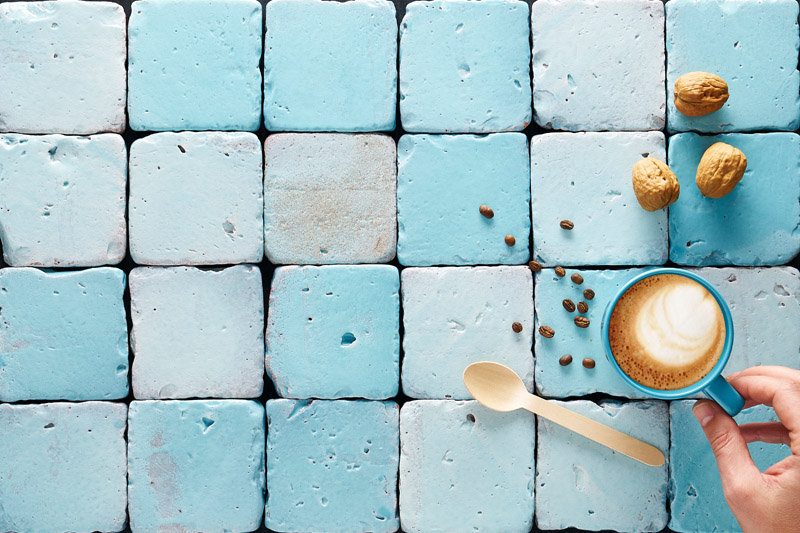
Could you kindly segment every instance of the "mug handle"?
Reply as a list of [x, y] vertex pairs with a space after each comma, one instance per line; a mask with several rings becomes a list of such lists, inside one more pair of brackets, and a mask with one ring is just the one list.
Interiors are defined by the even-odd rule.
[[715, 401], [731, 416], [734, 416], [740, 412], [744, 406], [745, 402], [743, 398], [728, 382], [722, 375], [717, 375], [702, 391], [706, 396]]

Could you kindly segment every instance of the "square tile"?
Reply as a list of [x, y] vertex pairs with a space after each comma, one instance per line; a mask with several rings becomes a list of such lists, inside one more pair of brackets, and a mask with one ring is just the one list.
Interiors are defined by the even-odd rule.
[[257, 266], [239, 265], [220, 270], [202, 270], [192, 267], [142, 267], [131, 270], [130, 283], [132, 321], [131, 344], [134, 355], [132, 378], [134, 396], [138, 399], [189, 398], [193, 397], [242, 398], [258, 397], [263, 391], [264, 321], [263, 296], [261, 273]]
[[6, 134], [0, 136], [0, 235], [5, 262], [13, 266], [82, 267], [120, 263], [126, 252], [126, 221], [127, 150], [121, 135], [104, 134], [87, 137], [70, 137], [59, 135], [37, 136]]
[[264, 116], [266, 128], [272, 131], [378, 131], [395, 130], [397, 80], [397, 24], [394, 4], [387, 0], [363, 0], [344, 2], [317, 0], [273, 0], [266, 5], [266, 29], [264, 63]]
[[0, 531], [51, 533], [66, 531], [122, 531], [126, 523], [126, 469], [125, 434], [127, 406], [118, 403], [86, 402], [82, 403], [50, 403], [31, 405], [0, 405], [0, 491], [2, 510], [0, 514]]
[[548, 128], [573, 131], [593, 131], [650, 130], [663, 129], [665, 122], [664, 63], [664, 6], [660, 0], [537, 0], [532, 7], [531, 19], [533, 38], [534, 118], [539, 125]]
[[393, 138], [383, 135], [331, 134], [276, 134], [268, 137], [264, 144], [266, 167], [264, 185], [265, 253], [270, 262], [278, 264], [382, 263], [393, 260], [396, 250], [396, 148]]
[[[646, 212], [638, 203], [631, 184], [633, 165], [643, 157], [652, 157], [666, 161], [665, 140], [661, 132], [610, 132], [606, 133], [556, 133], [534, 136], [531, 143], [531, 179], [534, 258], [548, 266], [591, 265], [652, 265], [666, 263], [668, 256], [667, 211]], [[559, 225], [564, 219], [574, 222], [573, 230], [564, 230]]]
[[399, 410], [395, 402], [343, 401], [301, 401], [279, 399], [268, 401], [266, 406], [269, 425], [267, 447], [268, 493], [265, 524], [270, 530], [283, 532], [294, 531], [336, 533], [357, 531], [392, 532], [398, 530], [397, 505], [397, 476], [399, 448]]
[[44, 271], [33, 268], [0, 268], [0, 402], [12, 402], [26, 400], [93, 400], [126, 398], [128, 391], [128, 337], [125, 307], [123, 301], [126, 276], [120, 269], [104, 267], [77, 271]]
[[[668, 471], [667, 462], [658, 467], [648, 466], [542, 418], [538, 422], [537, 440], [536, 497], [536, 519], [538, 527], [546, 530], [572, 527], [585, 530], [660, 531], [667, 526], [668, 516], [666, 505]], [[654, 400], [629, 402], [603, 401], [598, 404], [584, 400], [555, 403], [632, 436], [656, 447], [667, 456], [669, 444], [669, 414], [667, 402]]]
[[[471, 399], [462, 379], [463, 371], [469, 364], [489, 358], [512, 368], [521, 376], [530, 391], [533, 384], [533, 358], [531, 352], [533, 325], [532, 276], [528, 267], [487, 267], [406, 268], [401, 273], [403, 320], [404, 325], [402, 377], [403, 393], [412, 398], [449, 399]], [[519, 334], [511, 328], [516, 321], [523, 326]]]
[[399, 273], [393, 265], [360, 265], [354, 266], [333, 265], [320, 267], [306, 266], [277, 267], [270, 288], [266, 365], [267, 371], [280, 396], [292, 398], [327, 398], [362, 397], [372, 399], [384, 399], [396, 396], [399, 388]]
[[223, 3], [210, 0], [140, 0], [132, 3], [130, 21], [128, 81], [129, 89], [128, 112], [132, 129], [137, 131], [220, 130], [237, 130], [254, 131], [259, 128], [261, 113], [261, 74], [259, 67], [262, 49], [262, 6], [257, 0], [227, 0]]
[[263, 256], [262, 195], [262, 156], [259, 139], [252, 133], [184, 132], [155, 134], [133, 141], [130, 157], [130, 192], [129, 223], [131, 256], [136, 263], [154, 265], [203, 265], [260, 262]]
[[206, 532], [253, 531], [259, 527], [263, 511], [265, 480], [264, 464], [265, 448], [265, 429], [264, 406], [254, 401], [242, 400], [197, 401], [133, 401], [130, 405], [128, 424], [128, 507], [131, 531], [202, 531]]
[[121, 132], [125, 129], [126, 71], [126, 16], [121, 5], [113, 2], [61, 0], [58, 1], [4, 2], [0, 7], [0, 95], [0, 132], [89, 134], [109, 131]]
[[[701, 0], [670, 0], [666, 5], [666, 22], [668, 127], [670, 131], [691, 131], [708, 132], [769, 130], [795, 130], [800, 124], [800, 76], [797, 69], [800, 40], [798, 33], [798, 3], [794, 0], [719, 0], [712, 2]], [[675, 82], [681, 75], [695, 71], [710, 72], [723, 78], [729, 86], [730, 98], [719, 111], [700, 117], [688, 117], [677, 111], [673, 103]]]
[[453, 531], [514, 532], [527, 533], [533, 528], [534, 496], [534, 451], [536, 434], [533, 414], [521, 411], [502, 413], [488, 410], [475, 401], [434, 401], [409, 401], [402, 406], [400, 417], [401, 443], [400, 470], [400, 514], [402, 530], [411, 533], [430, 531]]
[[530, 58], [528, 17], [529, 9], [527, 3], [515, 0], [484, 0], [480, 2], [465, 0], [410, 1], [400, 27], [400, 110], [403, 129], [409, 132], [449, 133], [484, 133], [504, 131], [520, 131], [531, 122]]
[[[463, 135], [403, 135], [398, 143], [398, 171], [397, 204], [399, 229], [398, 259], [401, 264], [409, 266], [489, 264], [520, 264], [528, 261], [530, 228], [529, 207], [530, 198], [528, 149], [526, 135], [518, 133], [501, 133], [485, 136]], [[493, 209], [493, 218], [486, 218], [479, 210], [483, 204]], [[516, 243], [510, 247], [505, 241], [506, 234], [514, 236]]]
[[[757, 266], [762, 265], [780, 265], [788, 262], [800, 252], [800, 136], [792, 133], [742, 134], [725, 134], [717, 136], [700, 136], [691, 132], [672, 136], [669, 143], [669, 164], [681, 186], [680, 199], [669, 208], [670, 260], [678, 264], [696, 266], [725, 265]], [[744, 176], [732, 192], [719, 199], [703, 197], [696, 185], [696, 171], [701, 158], [706, 149], [716, 142], [724, 142], [741, 150], [747, 158], [747, 169]]]

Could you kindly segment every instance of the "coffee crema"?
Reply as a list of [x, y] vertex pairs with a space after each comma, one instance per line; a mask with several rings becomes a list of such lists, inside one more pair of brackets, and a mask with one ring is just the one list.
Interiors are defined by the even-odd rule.
[[673, 274], [661, 274], [645, 278], [632, 286], [620, 297], [609, 318], [609, 340], [611, 351], [619, 366], [630, 378], [646, 387], [661, 390], [674, 390], [687, 387], [699, 381], [711, 371], [721, 356], [725, 342], [726, 330], [722, 310], [712, 294], [699, 283], [687, 277]]

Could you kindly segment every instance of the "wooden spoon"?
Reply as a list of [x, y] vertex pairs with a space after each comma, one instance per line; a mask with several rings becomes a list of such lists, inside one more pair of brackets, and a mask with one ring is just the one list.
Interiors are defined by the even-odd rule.
[[463, 379], [468, 390], [477, 401], [490, 409], [503, 412], [524, 409], [549, 420], [603, 445], [650, 466], [661, 466], [665, 460], [663, 453], [653, 446], [528, 392], [521, 378], [511, 369], [498, 363], [490, 362], [478, 362], [470, 365], [464, 370]]

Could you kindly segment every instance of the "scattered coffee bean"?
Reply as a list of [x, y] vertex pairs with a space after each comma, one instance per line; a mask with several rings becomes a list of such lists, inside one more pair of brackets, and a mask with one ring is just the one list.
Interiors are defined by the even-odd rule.
[[535, 273], [540, 271], [542, 270], [542, 266], [540, 262], [534, 260], [529, 262], [528, 265], [531, 271]]
[[571, 313], [575, 311], [576, 307], [576, 305], [569, 299], [564, 299], [562, 302], [563, 307], [569, 312]]
[[547, 326], [540, 326], [539, 331], [539, 332], [543, 337], [550, 338], [554, 337], [555, 333], [555, 332], [551, 327]]
[[585, 368], [590, 369], [594, 368], [596, 363], [593, 359], [589, 358], [584, 358], [582, 363]]
[[584, 316], [576, 316], [574, 320], [575, 325], [581, 328], [588, 328], [590, 324], [590, 320], [586, 317]]
[[595, 294], [593, 290], [591, 289], [586, 289], [583, 291], [584, 297], [588, 300], [592, 300], [595, 296]]
[[582, 284], [584, 280], [580, 274], [576, 273], [575, 273], [571, 275], [571, 280], [576, 284]]
[[578, 312], [584, 314], [588, 312], [588, 305], [585, 301], [580, 301], [577, 305]]
[[479, 210], [480, 214], [484, 216], [485, 218], [490, 219], [494, 217], [494, 213], [492, 209], [488, 206], [484, 205], [480, 205]]
[[505, 243], [509, 246], [514, 246], [516, 241], [514, 236], [512, 235], [506, 235], [505, 238]]
[[566, 354], [559, 359], [559, 363], [561, 366], [565, 366], [569, 365], [572, 361], [573, 359], [571, 355], [567, 354]]
[[566, 273], [564, 268], [560, 266], [556, 266], [555, 269], [555, 273], [560, 277], [564, 277]]
[[523, 329], [523, 327], [521, 323], [517, 322], [513, 322], [512, 326], [512, 330], [516, 333], [520, 333]]
[[574, 227], [574, 223], [569, 220], [562, 220], [560, 223], [560, 227], [563, 229], [568, 230], [572, 230]]

